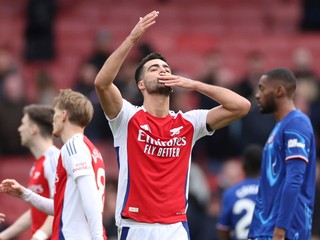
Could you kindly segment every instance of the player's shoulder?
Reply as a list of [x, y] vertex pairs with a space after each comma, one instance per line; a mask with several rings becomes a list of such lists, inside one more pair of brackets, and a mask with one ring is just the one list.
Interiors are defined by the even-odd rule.
[[310, 119], [309, 116], [304, 113], [300, 110], [295, 110], [291, 112], [290, 112], [285, 119], [285, 120], [287, 123], [291, 123], [293, 121], [297, 122], [301, 122], [301, 123], [303, 122], [310, 123]]
[[233, 185], [226, 190], [225, 193], [230, 196], [233, 195], [237, 195], [239, 191], [244, 191], [245, 188], [245, 191], [249, 191], [251, 194], [255, 194], [258, 187], [258, 179], [251, 179], [247, 178]]
[[312, 127], [311, 121], [309, 117], [304, 113], [299, 110], [294, 110], [287, 115], [283, 121], [283, 129], [289, 128], [298, 129], [296, 130], [306, 131], [311, 129]]
[[46, 160], [56, 162], [58, 160], [60, 153], [60, 149], [53, 145], [45, 152], [45, 156]]
[[87, 149], [87, 146], [84, 140], [84, 135], [82, 134], [76, 134], [65, 143], [62, 148], [61, 151], [63, 154], [67, 154], [70, 156], [79, 154]]

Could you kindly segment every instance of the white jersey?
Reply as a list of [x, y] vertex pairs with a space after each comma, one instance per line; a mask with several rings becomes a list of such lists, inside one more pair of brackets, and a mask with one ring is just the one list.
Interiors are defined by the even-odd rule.
[[186, 216], [189, 182], [189, 178], [191, 154], [192, 148], [197, 140], [204, 136], [212, 134], [214, 132], [208, 132], [206, 125], [206, 117], [209, 110], [195, 110], [184, 113], [180, 112], [176, 113], [172, 112], [167, 116], [163, 118], [158, 118], [151, 115], [142, 107], [137, 107], [123, 99], [123, 106], [119, 114], [115, 119], [109, 120], [109, 124], [113, 134], [115, 147], [118, 155], [119, 165], [119, 177], [116, 210], [116, 224], [119, 226], [130, 226], [130, 221], [124, 221], [121, 219], [130, 219], [142, 223], [156, 223], [169, 224], [186, 221]]
[[[105, 233], [102, 220], [105, 192], [105, 174], [104, 163], [101, 155], [97, 148], [82, 134], [76, 134], [63, 145], [57, 168], [56, 185], [56, 192], [54, 198], [54, 214], [55, 216], [53, 226], [52, 240], [63, 239], [72, 239], [76, 240], [83, 239], [106, 239]], [[80, 183], [81, 178], [89, 176], [93, 178], [86, 178], [93, 181], [87, 185], [91, 188], [82, 189]]]

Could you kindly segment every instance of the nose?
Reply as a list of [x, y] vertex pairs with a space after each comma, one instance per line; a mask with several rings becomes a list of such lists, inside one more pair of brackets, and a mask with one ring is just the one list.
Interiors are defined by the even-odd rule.
[[166, 72], [166, 70], [162, 68], [160, 70], [160, 74], [165, 74]]
[[166, 73], [166, 68], [164, 66], [160, 66], [159, 70], [160, 68], [160, 73]]
[[260, 98], [260, 94], [258, 90], [255, 95], [255, 98], [258, 99]]

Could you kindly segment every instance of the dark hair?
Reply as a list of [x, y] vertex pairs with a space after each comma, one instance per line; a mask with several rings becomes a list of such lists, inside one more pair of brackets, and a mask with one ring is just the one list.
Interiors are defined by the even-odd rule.
[[150, 54], [143, 58], [139, 64], [135, 72], [135, 79], [137, 84], [141, 79], [140, 79], [143, 67], [145, 64], [146, 63], [151, 60], [155, 59], [159, 59], [167, 63], [167, 61], [165, 57], [164, 57], [159, 53], [150, 53]]
[[247, 177], [254, 177], [258, 175], [259, 175], [261, 163], [262, 153], [262, 148], [260, 145], [256, 144], [251, 144], [246, 147], [243, 153], [243, 168]]
[[39, 127], [41, 135], [45, 137], [52, 136], [53, 126], [53, 119], [54, 111], [52, 107], [47, 105], [39, 104], [31, 104], [26, 106], [25, 106], [23, 110], [23, 113], [28, 115], [30, 120], [36, 124]]
[[293, 96], [297, 86], [297, 82], [296, 78], [293, 73], [293, 72], [286, 68], [275, 68], [277, 69], [273, 69], [265, 74], [269, 80], [282, 81], [288, 93], [288, 96]]

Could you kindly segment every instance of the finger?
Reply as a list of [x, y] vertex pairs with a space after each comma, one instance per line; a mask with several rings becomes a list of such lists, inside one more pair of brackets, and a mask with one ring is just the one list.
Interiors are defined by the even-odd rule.
[[145, 21], [143, 22], [147, 23], [154, 20], [154, 19], [158, 17], [159, 13], [158, 11], [154, 11], [150, 13], [143, 17], [140, 17], [140, 21]]

